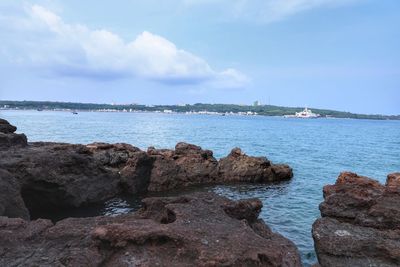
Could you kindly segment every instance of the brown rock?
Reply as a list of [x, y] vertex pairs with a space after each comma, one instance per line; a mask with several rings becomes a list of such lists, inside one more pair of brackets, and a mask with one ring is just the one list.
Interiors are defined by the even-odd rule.
[[110, 170], [114, 173], [118, 173], [120, 177], [120, 183], [123, 189], [126, 193], [135, 194], [147, 192], [147, 188], [150, 181], [150, 177], [153, 164], [153, 159], [148, 156], [146, 152], [142, 151], [138, 148], [128, 144], [120, 143], [115, 144], [99, 143], [87, 144], [86, 146], [93, 154], [94, 159], [102, 164], [106, 169]]
[[50, 212], [64, 208], [75, 207], [103, 201], [114, 196], [120, 192], [119, 180], [119, 175], [101, 164], [85, 146], [54, 143], [32, 143], [28, 146], [23, 148], [14, 148], [0, 151], [0, 169], [6, 170], [13, 175], [18, 183], [22, 197], [27, 207], [30, 211], [34, 218], [38, 216], [44, 216]]
[[[232, 208], [236, 205], [229, 200], [210, 193], [197, 194], [176, 198], [156, 198], [146, 199], [144, 208], [137, 213], [114, 217], [100, 217], [80, 219], [67, 219], [52, 225], [50, 221], [42, 220], [28, 222], [18, 219], [0, 218], [0, 266], [24, 265], [29, 266], [192, 266], [301, 266], [299, 254], [293, 243], [278, 234], [272, 233], [262, 220], [250, 221], [244, 219], [240, 220], [227, 214], [223, 208], [227, 206]], [[174, 216], [169, 219], [159, 220], [165, 217], [165, 211]], [[253, 207], [253, 204], [246, 205], [240, 207]], [[244, 210], [246, 214], [252, 212]]]
[[213, 156], [212, 150], [204, 150], [197, 146], [185, 143], [178, 143], [174, 150], [161, 149], [157, 150], [153, 148], [148, 148], [148, 154], [154, 161], [151, 173], [150, 183], [148, 189], [150, 191], [160, 191], [184, 187], [194, 185], [214, 183], [216, 178], [218, 161]]
[[320, 206], [322, 218], [317, 220], [313, 226], [313, 236], [320, 265], [325, 266], [400, 266], [400, 186], [397, 173], [389, 175], [385, 186], [372, 179], [352, 173], [345, 172], [340, 175], [335, 185], [324, 186], [324, 201]]
[[400, 173], [393, 173], [388, 175], [386, 183], [386, 187], [395, 188], [400, 187]]
[[272, 165], [270, 161], [264, 157], [254, 157], [248, 156], [241, 151], [240, 148], [234, 148], [228, 156], [219, 160], [218, 173], [219, 171], [218, 180], [224, 182], [256, 182], [261, 183], [285, 180], [292, 178], [293, 175], [292, 170], [288, 165]]
[[[13, 133], [15, 127], [0, 119], [0, 124], [3, 130], [0, 134], [0, 148], [6, 148], [0, 150], [0, 170], [6, 171], [11, 174], [14, 180], [4, 182], [10, 184], [16, 183], [15, 193], [22, 198], [34, 219], [56, 211], [101, 202], [124, 193], [135, 194], [142, 194], [148, 191], [161, 191], [180, 188], [189, 186], [233, 182], [268, 182], [284, 180], [292, 177], [292, 169], [286, 165], [272, 165], [265, 157], [251, 157], [246, 155], [239, 149], [234, 149], [229, 156], [218, 161], [213, 156], [213, 152], [192, 144], [178, 143], [174, 150], [149, 148], [147, 153], [132, 145], [120, 143], [115, 144], [99, 143], [94, 143], [86, 145], [78, 145], [61, 143], [37, 142], [28, 144], [25, 136]], [[26, 218], [25, 214], [19, 217]]]

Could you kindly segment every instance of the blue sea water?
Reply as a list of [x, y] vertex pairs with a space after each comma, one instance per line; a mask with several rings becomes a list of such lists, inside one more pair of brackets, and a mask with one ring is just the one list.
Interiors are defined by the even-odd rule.
[[[296, 243], [301, 253], [303, 262], [307, 266], [316, 262], [311, 233], [311, 225], [319, 215], [318, 205], [322, 200], [322, 187], [335, 181], [341, 171], [352, 171], [384, 182], [388, 173], [400, 171], [400, 121], [388, 121], [337, 119], [322, 119], [304, 120], [257, 116], [222, 116], [144, 113], [115, 113], [81, 112], [76, 116], [68, 112], [34, 111], [0, 111], [0, 117], [8, 120], [18, 127], [18, 132], [24, 132], [30, 141], [54, 141], [85, 144], [96, 141], [129, 143], [144, 149], [151, 145], [160, 148], [173, 148], [176, 143], [182, 141], [193, 143], [212, 150], [217, 158], [227, 155], [233, 147], [241, 147], [248, 155], [267, 156], [272, 162], [289, 164], [294, 170], [294, 178], [288, 182], [269, 185], [252, 185], [218, 186], [206, 188], [233, 199], [256, 197], [261, 199], [264, 205], [261, 216], [273, 230], [282, 234]], [[136, 208], [129, 201], [118, 199], [109, 202], [103, 212], [109, 214], [128, 211]]]

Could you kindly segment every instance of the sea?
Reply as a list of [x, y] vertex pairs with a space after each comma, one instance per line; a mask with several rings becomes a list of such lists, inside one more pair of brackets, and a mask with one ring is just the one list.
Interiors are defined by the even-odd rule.
[[[311, 234], [312, 223], [320, 216], [318, 205], [323, 201], [322, 192], [323, 185], [334, 184], [341, 171], [350, 171], [385, 182], [387, 174], [400, 170], [400, 121], [340, 119], [329, 118], [311, 119], [304, 119], [258, 116], [230, 116], [183, 114], [103, 112], [80, 112], [76, 114], [59, 111], [14, 111], [0, 110], [0, 118], [5, 118], [18, 127], [18, 132], [27, 134], [28, 141], [50, 141], [85, 144], [99, 141], [112, 143], [125, 142], [146, 150], [150, 145], [159, 148], [173, 148], [176, 143], [183, 141], [199, 145], [203, 148], [212, 150], [216, 158], [224, 157], [235, 147], [239, 147], [248, 155], [265, 156], [274, 163], [287, 163], [294, 169], [294, 178], [286, 182], [270, 184], [256, 184], [224, 185], [193, 188], [189, 190], [212, 191], [232, 199], [259, 198], [264, 203], [260, 216], [272, 229], [293, 241], [298, 247], [302, 257], [303, 265], [308, 266], [317, 262]], [[140, 205], [140, 200], [127, 198], [113, 199], [101, 206], [89, 211], [80, 211], [88, 216], [101, 215], [115, 215], [136, 210]]]

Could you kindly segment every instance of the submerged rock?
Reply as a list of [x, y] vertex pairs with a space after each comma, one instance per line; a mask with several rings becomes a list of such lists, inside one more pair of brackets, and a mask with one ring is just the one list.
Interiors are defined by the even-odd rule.
[[400, 173], [389, 174], [386, 185], [382, 185], [378, 181], [352, 173], [346, 172], [341, 174], [334, 185], [324, 186], [324, 201], [320, 206], [322, 218], [314, 222], [312, 233], [320, 266], [400, 266]]
[[114, 217], [71, 218], [60, 221], [54, 225], [48, 220], [25, 221], [21, 219], [0, 218], [0, 266], [7, 266], [166, 266], [301, 266], [299, 254], [294, 244], [280, 235], [272, 232], [264, 222], [257, 218], [260, 210], [260, 202], [256, 200], [245, 200], [235, 202], [211, 193], [197, 193], [190, 196], [167, 198], [153, 198], [145, 199], [143, 208], [137, 213]]

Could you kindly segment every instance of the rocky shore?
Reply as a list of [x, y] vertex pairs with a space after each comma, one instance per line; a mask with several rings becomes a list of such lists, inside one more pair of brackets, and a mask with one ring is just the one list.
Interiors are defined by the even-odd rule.
[[[258, 216], [263, 204], [257, 199], [233, 201], [212, 193], [198, 193], [177, 197], [144, 198], [142, 208], [137, 212], [113, 217], [103, 216], [84, 218], [68, 218], [54, 223], [38, 215], [70, 208], [86, 206], [92, 203], [100, 203], [123, 194], [145, 197], [146, 193], [178, 189], [196, 185], [238, 183], [265, 183], [287, 180], [293, 177], [292, 169], [288, 165], [274, 164], [264, 157], [254, 157], [246, 155], [238, 148], [234, 148], [229, 155], [218, 160], [213, 157], [213, 152], [192, 144], [178, 143], [174, 149], [158, 149], [151, 147], [145, 151], [128, 144], [116, 144], [96, 143], [85, 145], [42, 142], [28, 143], [25, 134], [15, 134], [16, 128], [0, 118], [0, 266], [302, 266], [297, 248], [291, 241], [272, 231]], [[326, 185], [323, 190], [324, 202], [320, 204], [321, 217], [313, 223], [312, 234], [318, 259], [316, 266], [328, 267], [339, 266], [400, 266], [400, 173], [389, 174], [385, 186], [372, 179], [348, 172], [343, 172], [334, 185]]]
[[400, 266], [400, 173], [389, 174], [385, 185], [381, 185], [378, 181], [352, 173], [346, 172], [341, 174], [334, 185], [325, 186], [323, 190], [325, 201], [319, 205], [322, 217], [313, 224], [312, 233], [320, 266], [326, 267], [365, 266], [380, 266], [389, 267]]
[[290, 179], [293, 175], [290, 166], [273, 164], [264, 157], [249, 157], [236, 147], [227, 157], [216, 160], [212, 152], [191, 144], [178, 143], [174, 150], [149, 148], [146, 152], [127, 144], [114, 144], [96, 143], [85, 145], [40, 142], [28, 143], [25, 135], [15, 133], [16, 128], [4, 120], [0, 120], [0, 266], [302, 266], [297, 247], [286, 238], [273, 232], [258, 216], [263, 204], [257, 199], [244, 200], [235, 202], [211, 193], [196, 193], [186, 196], [167, 198], [144, 198], [142, 207], [138, 212], [114, 217], [104, 216], [85, 218], [68, 218], [54, 223], [46, 219], [35, 219], [38, 214], [49, 214], [57, 210], [83, 206], [104, 201], [122, 194], [143, 195], [148, 192], [175, 189], [194, 185], [244, 182], [263, 183]]
[[291, 167], [285, 165], [275, 165], [264, 157], [252, 157], [245, 154], [237, 147], [226, 157], [218, 160], [213, 157], [213, 152], [192, 144], [178, 143], [174, 150], [150, 147], [147, 151], [143, 151], [138, 148], [128, 144], [117, 144], [95, 143], [86, 145], [40, 142], [28, 143], [25, 135], [14, 133], [17, 129], [4, 120], [0, 120], [0, 127], [0, 183], [4, 184], [4, 188], [11, 188], [4, 193], [5, 202], [0, 203], [0, 215], [29, 219], [29, 212], [33, 214], [38, 210], [48, 212], [57, 209], [76, 207], [101, 202], [121, 194], [137, 195], [149, 192], [170, 190], [196, 185], [242, 182], [263, 183], [290, 179], [293, 175]]
[[113, 217], [70, 218], [58, 222], [54, 225], [51, 221], [41, 219], [29, 222], [18, 218], [13, 219], [0, 217], [0, 266], [289, 266], [301, 266], [299, 254], [294, 244], [280, 235], [272, 232], [258, 216], [262, 206], [261, 201], [254, 199], [234, 202], [211, 193], [197, 193], [188, 196], [169, 198], [149, 198], [144, 200], [143, 208], [136, 213]]

